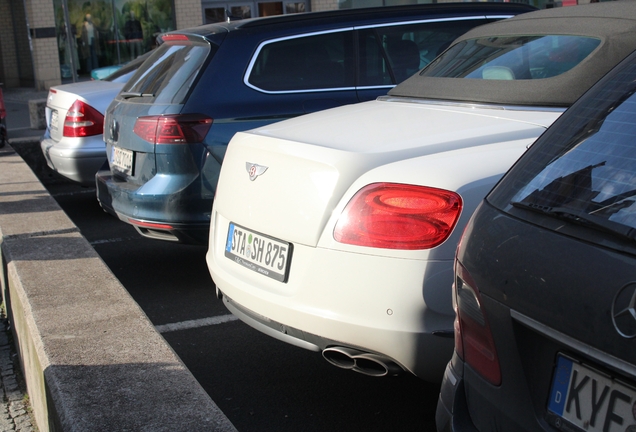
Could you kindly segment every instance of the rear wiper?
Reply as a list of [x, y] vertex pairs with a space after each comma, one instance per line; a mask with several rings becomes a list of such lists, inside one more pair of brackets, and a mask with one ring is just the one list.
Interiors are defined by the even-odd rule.
[[574, 209], [565, 207], [547, 207], [519, 201], [515, 201], [510, 204], [515, 207], [524, 209], [547, 215], [582, 225], [614, 234], [632, 241], [636, 240], [636, 229], [607, 219], [599, 216]]
[[140, 97], [152, 97], [156, 96], [152, 93], [131, 92], [130, 92], [122, 92], [121, 91], [120, 96], [125, 99]]

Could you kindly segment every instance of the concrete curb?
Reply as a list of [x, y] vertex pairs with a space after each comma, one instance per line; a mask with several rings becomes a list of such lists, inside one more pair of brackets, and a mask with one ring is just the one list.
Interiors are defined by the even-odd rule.
[[2, 262], [0, 281], [35, 420], [40, 431], [99, 431], [103, 430], [134, 431], [236, 431], [234, 427], [205, 392], [74, 225], [57, 204], [24, 161], [9, 145], [0, 150], [0, 255]]

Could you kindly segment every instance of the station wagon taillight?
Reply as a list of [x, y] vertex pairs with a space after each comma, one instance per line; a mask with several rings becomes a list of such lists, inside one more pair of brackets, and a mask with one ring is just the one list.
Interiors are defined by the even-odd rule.
[[63, 132], [63, 136], [68, 137], [82, 137], [98, 135], [103, 133], [103, 124], [104, 116], [94, 108], [82, 101], [76, 100], [67, 112], [64, 122]]
[[183, 34], [166, 34], [162, 36], [161, 37], [161, 38], [163, 42], [172, 41], [188, 41], [189, 39], [187, 35]]
[[133, 132], [144, 140], [153, 144], [180, 144], [201, 143], [208, 132], [213, 122], [211, 118], [207, 116], [199, 114], [186, 114], [184, 115], [171, 115], [149, 116], [139, 117], [134, 125]]
[[501, 371], [495, 346], [490, 326], [484, 312], [479, 291], [469, 273], [460, 263], [456, 261], [455, 270], [455, 279], [453, 287], [453, 304], [456, 314], [454, 326], [455, 336], [455, 352], [480, 375], [493, 385], [501, 385]]
[[341, 243], [378, 248], [413, 250], [432, 248], [441, 244], [449, 237], [460, 215], [462, 207], [461, 197], [455, 192], [415, 185], [387, 183], [375, 183], [367, 186], [358, 191], [345, 208], [335, 227], [334, 239]]

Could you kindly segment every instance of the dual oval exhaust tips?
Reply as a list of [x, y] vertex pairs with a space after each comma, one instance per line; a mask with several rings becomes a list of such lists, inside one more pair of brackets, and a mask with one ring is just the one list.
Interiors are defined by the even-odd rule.
[[404, 372], [402, 368], [396, 363], [388, 358], [381, 355], [366, 352], [346, 347], [330, 347], [323, 350], [322, 355], [328, 362], [337, 367], [352, 370], [370, 376], [378, 377], [389, 376], [397, 376]]

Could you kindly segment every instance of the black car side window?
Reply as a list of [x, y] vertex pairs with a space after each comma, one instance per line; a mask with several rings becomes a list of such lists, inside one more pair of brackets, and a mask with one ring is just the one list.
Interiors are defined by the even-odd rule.
[[387, 59], [381, 44], [380, 36], [372, 29], [364, 29], [359, 32], [359, 54], [360, 58], [359, 67], [359, 86], [379, 86], [392, 85], [393, 81]]
[[355, 69], [352, 36], [352, 30], [291, 38], [265, 44], [261, 47], [249, 73], [248, 83], [260, 90], [271, 92], [302, 91], [349, 88], [354, 87], [354, 78]]

